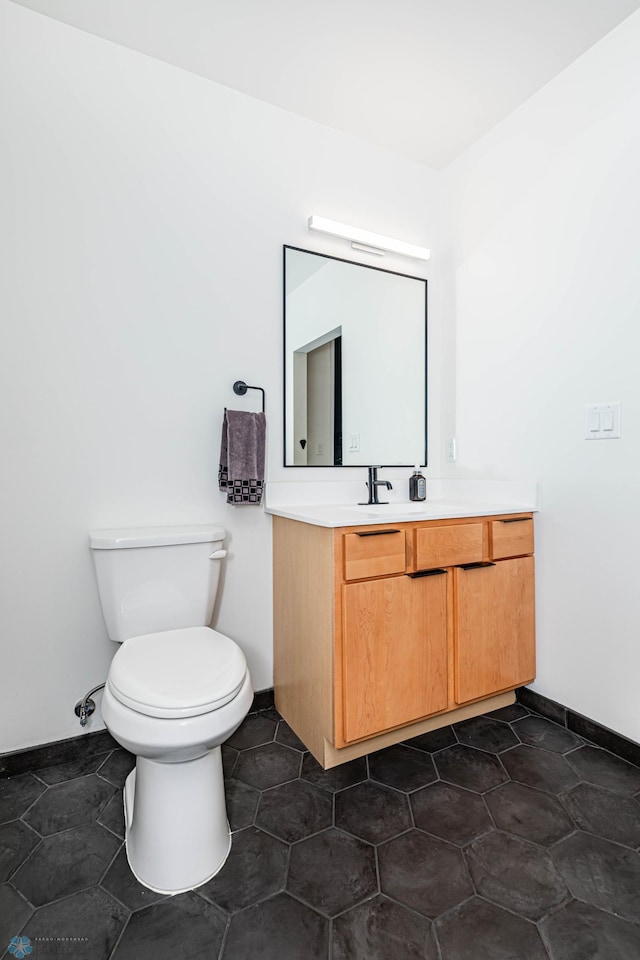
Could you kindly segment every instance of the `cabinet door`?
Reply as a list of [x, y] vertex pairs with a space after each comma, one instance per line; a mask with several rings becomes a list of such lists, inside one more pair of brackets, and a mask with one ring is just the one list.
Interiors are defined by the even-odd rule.
[[495, 563], [455, 569], [456, 611], [454, 670], [454, 686], [456, 703], [463, 703], [531, 682], [535, 675], [534, 606], [534, 557], [524, 557]]
[[447, 708], [447, 644], [446, 617], [447, 573], [443, 571], [436, 575], [421, 577], [403, 576], [343, 585], [343, 696], [344, 740], [351, 742], [410, 722]]

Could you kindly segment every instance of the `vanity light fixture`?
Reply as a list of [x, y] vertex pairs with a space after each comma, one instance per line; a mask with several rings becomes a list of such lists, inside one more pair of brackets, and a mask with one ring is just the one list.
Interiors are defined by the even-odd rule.
[[322, 217], [311, 215], [308, 221], [308, 229], [351, 241], [351, 245], [356, 249], [371, 253], [383, 255], [386, 251], [425, 261], [430, 259], [430, 252], [428, 248], [392, 238], [335, 221]]

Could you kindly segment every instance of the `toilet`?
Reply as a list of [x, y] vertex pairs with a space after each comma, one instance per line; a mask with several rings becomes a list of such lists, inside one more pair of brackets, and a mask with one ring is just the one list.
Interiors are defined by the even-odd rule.
[[102, 715], [107, 728], [116, 741], [136, 756], [136, 766], [127, 778], [124, 790], [126, 852], [131, 870], [140, 883], [157, 892], [172, 895], [197, 887], [211, 879], [224, 865], [232, 842], [227, 819], [220, 745], [237, 729], [249, 710], [254, 696], [244, 654], [234, 641], [209, 627], [218, 587], [225, 531], [214, 523], [143, 528], [94, 530], [90, 535], [100, 599], [109, 637], [120, 645], [111, 664], [102, 701]]

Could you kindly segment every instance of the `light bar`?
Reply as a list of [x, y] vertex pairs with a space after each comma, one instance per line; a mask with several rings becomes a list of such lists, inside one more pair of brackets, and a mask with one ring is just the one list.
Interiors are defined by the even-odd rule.
[[379, 253], [386, 251], [425, 261], [430, 259], [430, 250], [425, 247], [409, 243], [318, 216], [312, 214], [308, 221], [308, 228], [323, 233], [350, 241], [356, 249], [371, 248], [366, 252]]

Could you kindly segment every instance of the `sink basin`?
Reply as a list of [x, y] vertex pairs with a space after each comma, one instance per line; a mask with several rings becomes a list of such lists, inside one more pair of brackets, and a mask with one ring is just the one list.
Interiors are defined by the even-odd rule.
[[383, 519], [391, 516], [395, 517], [407, 515], [423, 515], [427, 510], [427, 501], [417, 501], [415, 502], [406, 502], [383, 504], [376, 505], [370, 504], [358, 504], [344, 509], [370, 517], [379, 517]]

